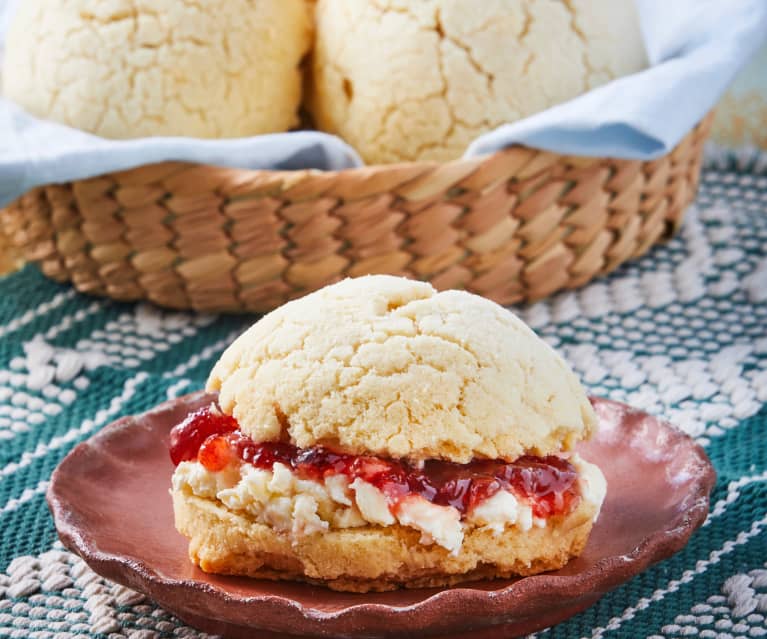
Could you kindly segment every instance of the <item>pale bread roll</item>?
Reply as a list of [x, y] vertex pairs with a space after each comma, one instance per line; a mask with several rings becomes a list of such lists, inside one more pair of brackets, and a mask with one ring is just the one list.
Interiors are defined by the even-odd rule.
[[[607, 492], [605, 479], [598, 467], [566, 451], [596, 428], [597, 419], [583, 388], [562, 358], [511, 312], [488, 300], [462, 291], [437, 292], [430, 284], [397, 277], [378, 275], [345, 280], [285, 305], [262, 318], [227, 349], [212, 371], [207, 390], [217, 391], [220, 410], [236, 419], [239, 429], [256, 443], [279, 442], [239, 453], [216, 434], [202, 446], [206, 451], [179, 463], [172, 478], [176, 528], [189, 539], [189, 558], [205, 571], [256, 577], [307, 580], [341, 590], [363, 591], [451, 584], [467, 580], [530, 574], [558, 568], [582, 551]], [[488, 466], [480, 463], [465, 467], [427, 462], [436, 458], [462, 464], [483, 458], [520, 463], [518, 478], [499, 483], [486, 494]], [[565, 460], [517, 460], [522, 454], [566, 456], [570, 474], [562, 480], [552, 468]], [[359, 456], [322, 466], [327, 450]], [[277, 462], [270, 452], [291, 442], [297, 448]], [[452, 482], [471, 473], [471, 485]]]
[[206, 138], [228, 138], [284, 131], [297, 124], [301, 93], [300, 63], [311, 44], [311, 7], [302, 0], [217, 0], [195, 4], [181, 0], [112, 0], [104, 3], [85, 0], [24, 0], [13, 19], [7, 37], [3, 76], [3, 93], [33, 114], [109, 138], [131, 138], [147, 136], [182, 136]]
[[647, 63], [633, 0], [485, 0], [478, 2], [457, 0], [317, 0], [317, 29], [313, 63], [312, 111], [319, 128], [338, 134], [355, 147], [369, 164], [424, 160], [449, 160], [461, 156], [471, 141], [484, 132], [533, 114], [567, 100], [618, 77], [641, 70]]

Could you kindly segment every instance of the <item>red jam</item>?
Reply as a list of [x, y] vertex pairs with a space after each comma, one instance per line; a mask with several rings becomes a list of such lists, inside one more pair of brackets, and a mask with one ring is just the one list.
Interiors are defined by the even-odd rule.
[[171, 459], [174, 465], [197, 458], [198, 454], [203, 443], [211, 436], [234, 431], [238, 429], [238, 425], [235, 419], [229, 416], [211, 411], [210, 407], [204, 407], [190, 414], [179, 424], [171, 430], [169, 446]]
[[300, 478], [320, 480], [329, 475], [345, 474], [351, 482], [358, 477], [375, 486], [385, 494], [392, 509], [408, 495], [419, 495], [435, 504], [452, 506], [464, 514], [502, 489], [509, 490], [532, 507], [534, 516], [543, 518], [570, 511], [577, 502], [577, 472], [570, 462], [557, 456], [536, 457], [524, 456], [512, 462], [496, 460], [475, 460], [465, 465], [430, 459], [420, 469], [404, 461], [336, 453], [321, 447], [300, 449], [288, 443], [268, 442], [258, 444], [239, 431], [236, 421], [231, 417], [203, 408], [191, 414], [170, 432], [170, 457], [175, 465], [195, 458], [211, 472], [221, 471], [234, 459], [240, 459], [256, 467], [269, 470], [278, 462], [291, 467]]

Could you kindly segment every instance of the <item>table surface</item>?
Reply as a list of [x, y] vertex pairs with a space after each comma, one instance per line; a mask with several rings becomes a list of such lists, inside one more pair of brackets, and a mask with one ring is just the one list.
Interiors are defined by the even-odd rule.
[[[767, 154], [744, 150], [736, 152], [709, 151], [696, 204], [688, 212], [681, 232], [669, 243], [587, 287], [516, 311], [568, 359], [593, 393], [629, 403], [670, 420], [705, 446], [719, 474], [709, 519], [684, 550], [604, 597], [595, 607], [556, 627], [536, 634], [554, 639], [613, 637], [767, 637], [767, 297]], [[166, 637], [199, 635], [133, 591], [101, 579], [59, 544], [43, 497], [52, 469], [73, 446], [120, 415], [140, 412], [164, 400], [201, 387], [213, 362], [224, 348], [254, 318], [168, 313], [144, 304], [129, 305], [88, 298], [44, 279], [35, 268], [28, 266], [0, 281], [0, 637]]]

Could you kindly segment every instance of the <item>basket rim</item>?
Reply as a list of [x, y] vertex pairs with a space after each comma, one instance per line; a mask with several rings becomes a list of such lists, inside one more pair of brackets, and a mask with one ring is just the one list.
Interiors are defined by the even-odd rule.
[[606, 161], [651, 163], [673, 154], [692, 132], [708, 125], [713, 121], [714, 113], [713, 108], [694, 126], [682, 135], [672, 149], [653, 158], [632, 158], [612, 156], [561, 153], [557, 151], [521, 144], [514, 144], [490, 153], [468, 157], [464, 156], [446, 161], [409, 161], [381, 164], [366, 164], [361, 166], [327, 170], [314, 168], [294, 169], [273, 169], [238, 167], [212, 163], [177, 160], [168, 160], [137, 165], [117, 171], [110, 171], [66, 182], [42, 184], [35, 189], [54, 184], [71, 184], [90, 181], [106, 176], [126, 177], [139, 171], [162, 166], [183, 168], [200, 167], [251, 175], [258, 174], [286, 178], [290, 181], [308, 177], [368, 178], [372, 175], [410, 173], [416, 170], [449, 174], [465, 171], [466, 175], [492, 158], [505, 155], [515, 151], [534, 153], [554, 161], [583, 166], [593, 163]]

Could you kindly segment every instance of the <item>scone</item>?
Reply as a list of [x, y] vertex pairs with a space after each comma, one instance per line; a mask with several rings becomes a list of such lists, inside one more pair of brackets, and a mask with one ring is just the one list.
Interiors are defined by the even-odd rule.
[[512, 313], [486, 299], [459, 291], [436, 292], [430, 284], [389, 276], [371, 276], [346, 280], [287, 304], [262, 318], [227, 349], [209, 376], [208, 390], [219, 395], [210, 407], [188, 416], [171, 434], [171, 458], [177, 466], [171, 483], [177, 530], [190, 539], [189, 558], [207, 572], [311, 581], [341, 590], [362, 591], [449, 584], [480, 578], [527, 575], [560, 567], [582, 550], [605, 497], [606, 485], [600, 470], [571, 451], [576, 442], [592, 434], [598, 423], [583, 388], [563, 360]]
[[301, 97], [301, 60], [312, 44], [312, 7], [303, 0], [209, 0], [201, 3], [182, 0], [113, 0], [104, 3], [91, 0], [25, 0], [19, 3], [8, 30], [3, 73], [3, 93], [30, 113], [109, 138], [133, 138], [147, 136], [181, 136], [205, 138], [229, 138], [284, 131], [297, 124]]
[[487, 0], [472, 2], [465, 0], [317, 0], [310, 106], [319, 129], [341, 135], [369, 164], [427, 160], [444, 161], [460, 157], [474, 138], [503, 124], [513, 122], [570, 99], [618, 77], [641, 70], [647, 63], [634, 0]]

